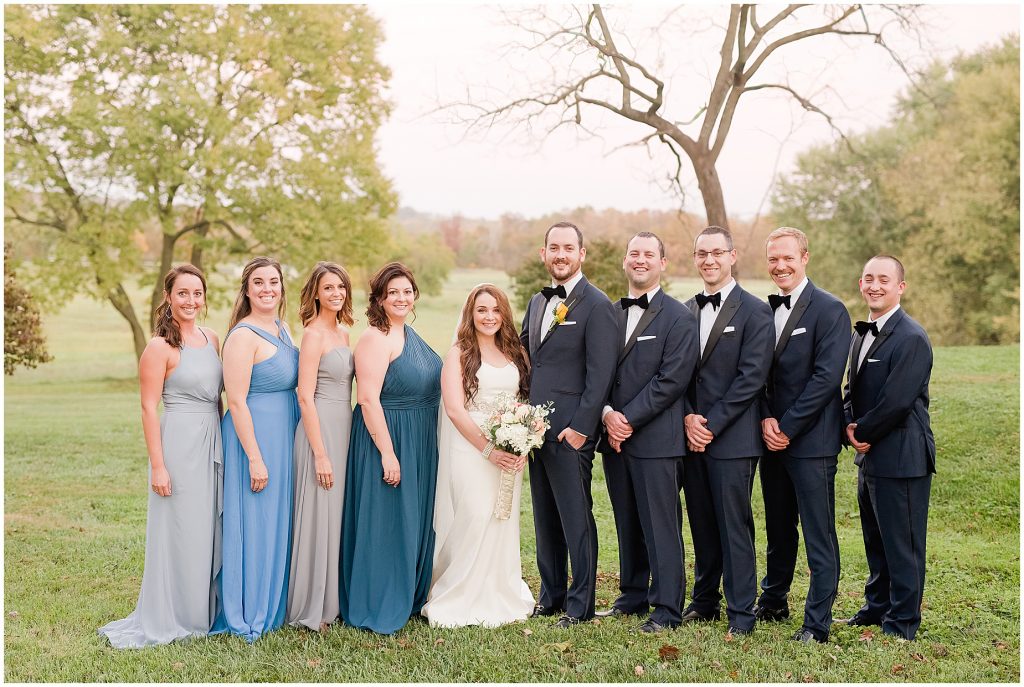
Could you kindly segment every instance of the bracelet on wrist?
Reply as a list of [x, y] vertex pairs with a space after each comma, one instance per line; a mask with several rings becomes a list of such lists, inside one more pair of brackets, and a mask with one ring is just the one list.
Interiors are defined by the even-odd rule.
[[482, 451], [482, 455], [484, 459], [489, 459], [491, 453], [495, 447], [493, 441], [488, 441]]

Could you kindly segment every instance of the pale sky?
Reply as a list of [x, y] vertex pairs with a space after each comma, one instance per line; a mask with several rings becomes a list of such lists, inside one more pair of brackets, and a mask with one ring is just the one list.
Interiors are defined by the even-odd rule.
[[[504, 13], [516, 7], [477, 4], [411, 5], [371, 4], [372, 11], [381, 19], [386, 37], [379, 56], [393, 71], [388, 95], [395, 108], [390, 119], [379, 131], [378, 144], [385, 173], [392, 179], [402, 204], [422, 212], [494, 218], [506, 212], [532, 216], [588, 205], [599, 209], [675, 209], [679, 202], [655, 183], [670, 170], [671, 162], [663, 151], [652, 156], [642, 148], [612, 149], [640, 138], [644, 128], [584, 110], [584, 123], [599, 127], [602, 139], [586, 139], [567, 128], [552, 135], [495, 129], [466, 136], [465, 126], [450, 123], [451, 114], [430, 114], [437, 104], [466, 98], [467, 89], [491, 93], [496, 100], [528, 94], [523, 79], [542, 79], [546, 65], [535, 57], [508, 54], [504, 47], [529, 35], [507, 23]], [[718, 166], [729, 212], [745, 218], [769, 209], [765, 198], [775, 173], [791, 170], [798, 154], [812, 145], [833, 140], [833, 134], [821, 118], [806, 114], [780, 94], [745, 94]], [[788, 73], [789, 82], [821, 95], [844, 127], [854, 131], [886, 123], [896, 96], [907, 85], [904, 77], [882, 50], [862, 39], [811, 44], [778, 53], [777, 74]], [[625, 4], [605, 7], [608, 20], [626, 25], [644, 60], [660, 60], [672, 119], [688, 120], [703, 103], [721, 34], [712, 27], [723, 24], [729, 13], [724, 5], [691, 4], [661, 25], [671, 5]], [[928, 24], [923, 48], [905, 41], [899, 45], [912, 67], [927, 64], [929, 55], [945, 57], [992, 43], [1021, 26], [1018, 4], [994, 5], [931, 5], [925, 8]], [[703, 216], [703, 207], [688, 168], [687, 209]], [[552, 12], [567, 12], [567, 7], [553, 6]]]

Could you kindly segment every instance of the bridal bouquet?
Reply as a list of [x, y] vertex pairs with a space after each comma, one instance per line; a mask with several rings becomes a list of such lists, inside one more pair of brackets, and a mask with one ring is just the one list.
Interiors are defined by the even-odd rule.
[[[550, 428], [550, 421], [546, 418], [552, 411], [552, 404], [534, 405], [520, 401], [510, 394], [502, 393], [497, 396], [492, 405], [488, 407], [489, 413], [483, 423], [482, 430], [496, 448], [517, 455], [524, 455], [543, 445], [545, 432]], [[510, 517], [515, 483], [515, 473], [502, 470], [500, 478], [498, 495], [493, 515], [500, 520], [506, 520]]]

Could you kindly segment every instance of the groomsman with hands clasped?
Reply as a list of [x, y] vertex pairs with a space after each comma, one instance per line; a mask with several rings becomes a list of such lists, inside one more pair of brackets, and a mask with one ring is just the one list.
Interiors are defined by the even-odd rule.
[[651, 615], [637, 629], [644, 633], [656, 633], [679, 625], [686, 587], [680, 498], [682, 463], [686, 450], [683, 424], [683, 397], [699, 358], [697, 320], [685, 306], [660, 289], [660, 280], [667, 263], [662, 240], [651, 232], [640, 232], [630, 239], [623, 262], [630, 296], [620, 299], [617, 319], [618, 363], [609, 399], [602, 416], [605, 431], [600, 448], [616, 526], [619, 549], [621, 593], [609, 611], [599, 612], [597, 616], [646, 615], [653, 605]]
[[774, 345], [772, 313], [767, 304], [740, 288], [731, 274], [737, 257], [729, 231], [721, 227], [709, 226], [696, 238], [693, 261], [706, 287], [686, 304], [698, 318], [700, 345], [699, 364], [688, 389], [685, 422], [689, 453], [684, 462], [683, 483], [695, 557], [695, 576], [691, 603], [681, 616], [684, 623], [715, 620], [720, 617], [719, 579], [724, 586], [730, 634], [749, 634], [755, 626], [754, 609], [757, 585], [751, 492], [758, 459], [764, 452], [760, 422], [760, 399], [769, 373]]
[[857, 322], [850, 349], [848, 380], [844, 394], [845, 437], [857, 452], [854, 463], [858, 466], [858, 501], [869, 574], [865, 589], [865, 605], [844, 623], [854, 626], [881, 625], [883, 633], [913, 640], [920, 625], [925, 575], [926, 534], [931, 482], [935, 467], [935, 445], [928, 412], [932, 349], [925, 330], [902, 310], [899, 302], [906, 287], [904, 268], [899, 259], [879, 254], [865, 264], [859, 284], [870, 313], [868, 321]]
[[[552, 285], [533, 296], [525, 313], [521, 338], [531, 363], [530, 404], [554, 403], [545, 444], [535, 452], [529, 471], [541, 587], [534, 615], [546, 616], [562, 614], [555, 626], [566, 628], [594, 617], [598, 538], [592, 510], [591, 482], [594, 454], [602, 410], [610, 389], [618, 351], [614, 309], [606, 295], [590, 283], [580, 270], [586, 254], [581, 229], [568, 222], [560, 222], [548, 229], [540, 256], [552, 278]], [[572, 569], [572, 586], [568, 586], [567, 559]]]
[[788, 595], [794, 576], [799, 538], [797, 526], [802, 528], [810, 575], [802, 627], [791, 639], [803, 642], [826, 642], [829, 636], [833, 605], [838, 588], [840, 557], [835, 525], [835, 476], [842, 443], [840, 431], [843, 409], [841, 389], [851, 327], [844, 303], [812, 283], [805, 274], [809, 258], [807, 236], [799, 229], [784, 227], [769, 233], [766, 244], [768, 273], [781, 292], [768, 297], [774, 316], [774, 349], [773, 364], [762, 401], [762, 433], [768, 450], [759, 467], [765, 508], [767, 544], [767, 569], [754, 615], [761, 621], [778, 621], [789, 617]]

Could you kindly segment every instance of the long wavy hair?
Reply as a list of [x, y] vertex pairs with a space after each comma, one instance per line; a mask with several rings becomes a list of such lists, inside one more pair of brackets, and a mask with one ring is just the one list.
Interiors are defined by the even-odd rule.
[[518, 396], [522, 400], [528, 399], [529, 395], [530, 368], [526, 353], [515, 327], [511, 307], [507, 296], [493, 284], [485, 283], [477, 286], [471, 291], [464, 305], [456, 337], [456, 344], [459, 348], [464, 393], [467, 405], [475, 396], [479, 386], [477, 375], [482, 363], [480, 347], [474, 322], [474, 311], [478, 295], [486, 293], [496, 300], [502, 324], [495, 335], [496, 348], [517, 367], [519, 374]]
[[252, 307], [247, 293], [250, 277], [256, 269], [269, 266], [275, 268], [278, 273], [281, 283], [281, 297], [278, 308], [278, 319], [283, 319], [286, 305], [285, 294], [285, 284], [281, 264], [273, 258], [258, 256], [250, 260], [244, 267], [242, 272], [240, 288], [230, 316], [228, 330], [232, 329], [240, 321], [252, 312]]
[[350, 277], [345, 269], [335, 262], [319, 261], [313, 268], [310, 275], [301, 290], [299, 309], [299, 316], [304, 328], [319, 315], [321, 306], [318, 296], [320, 282], [325, 275], [333, 274], [339, 278], [346, 293], [342, 308], [337, 314], [337, 322], [350, 326], [354, 324], [352, 299], [352, 285]]
[[394, 279], [404, 277], [408, 279], [413, 289], [414, 295], [414, 301], [419, 298], [420, 293], [412, 272], [408, 267], [399, 262], [391, 262], [380, 268], [369, 280], [369, 297], [366, 312], [368, 324], [386, 334], [390, 332], [390, 321], [384, 309], [383, 304], [387, 297], [388, 284]]
[[[207, 290], [207, 284], [203, 272], [193, 265], [186, 263], [170, 269], [164, 277], [164, 300], [157, 310], [153, 336], [163, 337], [168, 344], [177, 348], [182, 348], [184, 343], [180, 327], [177, 321], [173, 318], [170, 298], [175, 282], [180, 275], [187, 274], [196, 276], [202, 284], [204, 297]], [[204, 299], [203, 317], [206, 316], [208, 308]]]

